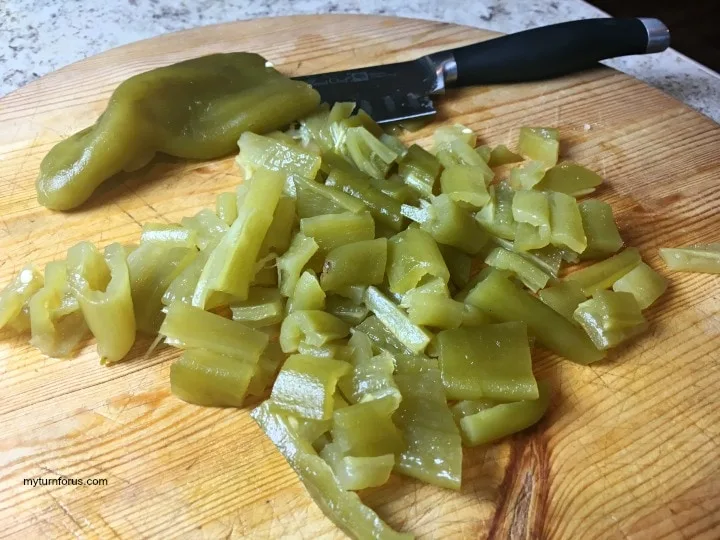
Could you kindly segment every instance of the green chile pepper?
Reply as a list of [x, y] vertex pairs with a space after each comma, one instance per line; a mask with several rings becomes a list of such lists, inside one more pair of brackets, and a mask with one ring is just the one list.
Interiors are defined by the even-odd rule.
[[102, 182], [122, 171], [133, 171], [147, 164], [157, 152], [190, 159], [212, 159], [231, 153], [241, 133], [247, 130], [266, 132], [279, 128], [311, 112], [319, 104], [319, 94], [306, 84], [288, 79], [268, 65], [263, 57], [249, 53], [212, 54], [181, 62], [134, 76], [120, 84], [111, 97], [106, 109], [94, 125], [79, 132], [55, 145], [42, 161], [36, 187], [40, 204], [56, 210], [67, 210], [82, 204]]

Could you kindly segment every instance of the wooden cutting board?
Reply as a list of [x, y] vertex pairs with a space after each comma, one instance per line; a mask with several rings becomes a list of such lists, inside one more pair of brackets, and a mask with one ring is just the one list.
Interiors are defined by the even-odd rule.
[[[395, 527], [429, 538], [676, 538], [720, 536], [720, 276], [666, 273], [656, 248], [720, 240], [720, 126], [660, 92], [609, 68], [550, 82], [456, 91], [441, 100], [439, 122], [407, 137], [425, 143], [438, 123], [461, 122], [478, 131], [484, 142], [514, 144], [519, 125], [557, 126], [561, 132], [563, 156], [589, 165], [607, 179], [597, 195], [613, 205], [624, 240], [640, 248], [646, 261], [672, 279], [668, 294], [647, 312], [652, 330], [600, 363], [584, 368], [536, 350], [536, 375], [553, 380], [555, 392], [550, 413], [537, 427], [500, 444], [465, 451], [463, 487], [459, 494], [399, 477], [362, 497]], [[110, 368], [100, 367], [92, 343], [72, 360], [48, 359], [6, 331], [0, 341], [0, 535], [19, 538], [147, 538], [152, 537], [343, 538], [315, 506], [289, 467], [244, 411], [212, 409], [184, 404], [169, 393], [168, 370], [176, 352], [167, 348], [144, 360], [148, 340], [139, 340], [128, 361]], [[118, 177], [75, 213], [54, 213], [36, 204], [34, 184], [40, 161], [55, 142], [95, 121], [116, 84], [136, 73], [180, 60], [214, 52], [242, 50], [260, 52], [288, 74], [303, 74], [401, 60], [493, 36], [488, 31], [418, 20], [363, 16], [303, 16], [247, 21], [180, 32], [117, 48], [57, 71], [0, 100], [0, 283], [4, 285], [28, 259], [44, 266], [79, 240], [137, 242], [142, 222], [173, 222], [213, 203], [215, 195], [242, 181], [232, 158], [199, 164], [162, 158], [143, 171]], [[23, 479], [61, 477], [107, 481], [105, 485], [29, 487]]]

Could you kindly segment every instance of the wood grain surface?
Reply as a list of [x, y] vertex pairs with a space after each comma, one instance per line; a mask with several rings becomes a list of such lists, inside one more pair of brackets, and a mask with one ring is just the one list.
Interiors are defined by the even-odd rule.
[[[720, 277], [672, 273], [669, 291], [647, 314], [652, 328], [645, 336], [591, 367], [582, 367], [540, 351], [534, 352], [536, 374], [553, 380], [555, 391], [550, 413], [538, 426], [501, 444], [465, 451], [462, 491], [455, 493], [399, 477], [361, 496], [396, 528], [413, 531], [425, 538], [720, 538]], [[26, 338], [3, 333], [0, 345], [0, 536], [19, 538], [217, 538], [343, 538], [315, 506], [286, 463], [243, 410], [218, 410], [187, 405], [169, 394], [168, 368], [176, 353], [166, 348], [143, 360], [148, 341], [140, 339], [128, 361], [110, 368], [100, 366], [92, 344], [71, 360], [48, 359], [26, 344]], [[175, 221], [213, 203], [214, 195], [242, 181], [232, 158], [192, 164], [162, 157], [144, 170], [115, 178], [78, 211], [58, 214], [37, 205], [34, 184], [41, 158], [60, 139], [94, 122], [116, 85], [133, 74], [190, 57], [220, 51], [243, 50], [260, 52], [288, 74], [304, 74], [409, 58], [492, 36], [487, 31], [416, 20], [362, 16], [307, 16], [248, 21], [181, 32], [118, 48], [57, 71], [0, 100], [0, 283], [5, 284], [27, 259], [43, 265], [85, 238], [101, 244], [137, 241], [143, 221]], [[607, 180], [597, 195], [613, 205], [623, 237], [640, 248], [647, 263], [666, 274], [656, 248], [720, 240], [720, 127], [660, 92], [612, 70], [602, 69], [550, 82], [454, 91], [441, 100], [438, 123], [407, 137], [424, 143], [439, 122], [462, 122], [477, 131], [484, 142], [514, 144], [519, 125], [546, 125], [560, 128], [563, 156], [588, 164]], [[108, 479], [105, 486], [29, 487], [22, 479], [59, 477]]]

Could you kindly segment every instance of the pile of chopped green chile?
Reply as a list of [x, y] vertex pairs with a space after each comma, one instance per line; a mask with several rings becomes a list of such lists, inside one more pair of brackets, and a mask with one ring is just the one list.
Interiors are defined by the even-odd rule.
[[[607, 351], [644, 331], [648, 325], [643, 313], [666, 290], [667, 281], [642, 261], [637, 248], [624, 248], [609, 204], [588, 197], [603, 181], [598, 175], [574, 162], [558, 162], [558, 132], [551, 128], [521, 127], [516, 152], [504, 146], [476, 146], [476, 134], [461, 125], [439, 127], [430, 151], [386, 133], [364, 113], [352, 115], [354, 104], [342, 103], [315, 113], [287, 131], [262, 136], [247, 132], [240, 137], [238, 162], [247, 178], [234, 192], [218, 194], [216, 209], [205, 209], [177, 224], [145, 224], [138, 246], [109, 245], [102, 253], [87, 241], [69, 249], [66, 260], [49, 263], [42, 274], [29, 264], [0, 296], [0, 325], [31, 334], [30, 342], [48, 356], [67, 357], [92, 332], [103, 364], [123, 361], [139, 332], [157, 336], [183, 353], [171, 367], [171, 392], [185, 401], [203, 406], [241, 407], [247, 396], [271, 396], [251, 412], [253, 417], [290, 463], [324, 513], [353, 538], [403, 538], [360, 501], [355, 491], [387, 483], [391, 471], [456, 491], [461, 485], [462, 447], [492, 443], [539, 422], [549, 406], [551, 387], [533, 376], [531, 342], [581, 365], [599, 361]], [[674, 263], [697, 256], [720, 265], [720, 248], [710, 245], [685, 255], [671, 249]], [[566, 273], [564, 268], [581, 262], [582, 269]]]

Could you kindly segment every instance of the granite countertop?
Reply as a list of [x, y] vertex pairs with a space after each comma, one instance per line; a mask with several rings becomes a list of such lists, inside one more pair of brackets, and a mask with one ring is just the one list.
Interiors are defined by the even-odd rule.
[[[572, 19], [605, 16], [604, 12], [580, 0], [475, 0], [471, 2], [456, 0], [225, 0], [106, 0], [101, 3], [91, 0], [77, 0], [70, 2], [48, 2], [44, 0], [5, 0], [0, 8], [0, 97], [53, 70], [86, 57], [123, 44], [182, 29], [249, 18], [296, 14], [327, 13], [360, 13], [404, 16], [470, 25], [507, 33]], [[720, 78], [718, 74], [672, 49], [659, 54], [624, 58], [606, 63], [661, 89], [720, 123]]]

